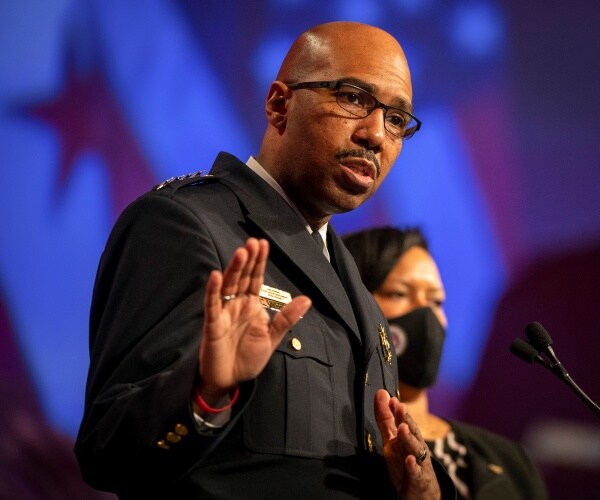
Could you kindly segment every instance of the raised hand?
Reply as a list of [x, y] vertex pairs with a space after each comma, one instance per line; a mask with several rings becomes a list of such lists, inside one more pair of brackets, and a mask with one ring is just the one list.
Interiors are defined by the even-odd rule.
[[266, 310], [260, 305], [258, 294], [263, 283], [269, 249], [267, 240], [249, 238], [244, 247], [237, 248], [230, 262], [223, 272], [214, 270], [209, 277], [205, 294], [205, 317], [199, 353], [200, 378], [201, 382], [198, 389], [206, 403], [217, 401], [239, 383], [255, 378], [263, 369], [286, 332], [306, 313], [312, 303], [306, 295], [296, 297], [271, 318]]
[[417, 425], [407, 411], [406, 406], [396, 398], [391, 398], [386, 390], [378, 390], [375, 396], [375, 414], [383, 444], [383, 454], [391, 481], [403, 500], [441, 499], [441, 493], [425, 442]]

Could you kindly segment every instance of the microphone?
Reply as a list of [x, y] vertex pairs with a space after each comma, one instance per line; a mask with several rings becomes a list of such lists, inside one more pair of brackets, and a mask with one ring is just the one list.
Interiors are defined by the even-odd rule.
[[552, 347], [552, 340], [549, 334], [539, 322], [534, 322], [527, 325], [525, 329], [525, 332], [530, 344], [538, 351], [545, 353], [551, 362], [548, 367], [558, 376], [568, 382], [570, 377], [566, 370], [558, 359]]
[[542, 351], [553, 344], [549, 334], [542, 325], [538, 322], [534, 322], [526, 325], [525, 331], [530, 343], [539, 351]]
[[600, 408], [574, 381], [558, 358], [552, 347], [553, 342], [549, 334], [539, 322], [533, 322], [526, 326], [525, 331], [528, 341], [516, 337], [510, 344], [510, 351], [519, 358], [530, 363], [537, 362], [551, 371], [568, 385], [584, 402], [599, 419], [600, 417]]
[[550, 366], [547, 363], [540, 355], [537, 349], [533, 347], [530, 343], [524, 340], [519, 338], [515, 338], [510, 345], [510, 350], [513, 354], [527, 362], [532, 363], [537, 362], [548, 367]]

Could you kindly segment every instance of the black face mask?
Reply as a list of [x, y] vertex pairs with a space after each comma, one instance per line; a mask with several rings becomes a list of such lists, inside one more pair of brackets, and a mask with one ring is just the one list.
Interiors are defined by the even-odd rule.
[[433, 385], [437, 376], [445, 335], [445, 330], [430, 307], [425, 307], [414, 310], [405, 315], [394, 318], [388, 319], [390, 332], [394, 345], [398, 361], [399, 380], [415, 388], [425, 388]]

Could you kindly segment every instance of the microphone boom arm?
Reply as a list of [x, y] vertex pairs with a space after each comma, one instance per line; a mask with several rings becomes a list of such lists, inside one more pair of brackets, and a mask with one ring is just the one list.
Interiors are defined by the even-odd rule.
[[569, 374], [554, 352], [551, 346], [547, 346], [545, 350], [552, 361], [551, 363], [542, 363], [558, 377], [566, 382], [567, 384], [577, 395], [591, 410], [599, 419], [600, 417], [600, 408], [578, 385]]
[[541, 324], [535, 322], [527, 325], [526, 331], [529, 341], [518, 338], [514, 339], [510, 346], [510, 351], [518, 357], [530, 363], [536, 362], [548, 369], [567, 384], [590, 409], [596, 417], [600, 418], [600, 408], [574, 381], [556, 355], [552, 347], [552, 340], [547, 332]]

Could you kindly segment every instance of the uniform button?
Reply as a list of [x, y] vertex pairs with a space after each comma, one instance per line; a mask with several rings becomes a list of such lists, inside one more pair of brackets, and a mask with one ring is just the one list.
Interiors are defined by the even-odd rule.
[[492, 472], [497, 475], [500, 475], [504, 472], [502, 467], [496, 464], [488, 464], [488, 469]]
[[372, 443], [372, 438], [369, 432], [367, 430], [365, 438], [366, 444], [368, 451], [372, 453], [374, 450], [373, 441]]
[[369, 374], [370, 373], [366, 372], [365, 377], [365, 385], [367, 385], [368, 384]]
[[178, 424], [175, 425], [175, 431], [178, 435], [183, 436], [187, 435], [188, 433], [189, 432], [187, 427], [183, 424], [178, 423]]
[[170, 447], [164, 440], [160, 440], [156, 443], [159, 448], [167, 450], [171, 448]]
[[297, 338], [294, 337], [291, 341], [291, 345], [294, 350], [299, 351], [301, 350], [302, 346], [301, 341]]
[[174, 432], [168, 432], [166, 436], [167, 441], [168, 441], [171, 443], [178, 443], [180, 440], [181, 442], [181, 436], [177, 434]]

